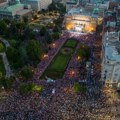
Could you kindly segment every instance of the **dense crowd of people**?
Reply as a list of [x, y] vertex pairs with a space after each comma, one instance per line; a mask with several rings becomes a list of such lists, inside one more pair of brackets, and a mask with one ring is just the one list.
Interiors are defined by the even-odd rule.
[[[40, 75], [41, 75], [57, 53], [68, 37], [70, 35], [67, 33], [54, 44], [58, 46], [50, 50], [48, 54], [49, 58], [50, 59], [43, 60], [38, 66], [37, 70], [35, 71], [35, 75], [34, 80], [38, 82], [36, 84], [44, 85], [44, 89], [42, 93], [33, 93], [29, 95], [25, 96], [20, 96], [17, 91], [14, 91], [11, 95], [7, 100], [1, 102], [0, 105], [0, 120], [113, 120], [114, 116], [111, 111], [111, 106], [106, 103], [107, 99], [105, 95], [102, 91], [102, 85], [100, 81], [100, 72], [101, 68], [97, 65], [100, 65], [101, 53], [100, 55], [101, 47], [101, 40], [97, 35], [97, 38], [95, 34], [83, 35], [78, 36], [74, 35], [72, 37], [76, 38], [79, 42], [79, 43], [76, 48], [76, 52], [78, 48], [79, 49], [80, 44], [83, 43], [89, 46], [91, 51], [91, 57], [90, 55], [92, 65], [93, 67], [93, 74], [89, 76], [90, 78], [88, 78], [88, 76], [86, 68], [86, 64], [85, 61], [81, 62], [76, 59], [76, 53], [75, 51], [67, 67], [64, 75], [62, 79], [55, 80], [54, 82], [49, 82], [48, 84], [47, 80], [41, 81], [39, 79]], [[74, 92], [73, 88], [73, 84], [76, 82], [80, 82], [81, 80], [85, 80], [87, 81], [89, 79], [89, 83], [86, 83], [87, 89], [88, 90], [84, 93], [80, 92], [78, 94]], [[96, 55], [96, 51], [98, 52]]]
[[35, 70], [35, 74], [34, 79], [37, 80], [35, 79], [39, 80], [40, 77], [43, 73], [52, 60], [58, 52], [62, 46], [65, 42], [67, 38], [67, 35], [69, 35], [67, 32], [66, 36], [63, 36], [52, 44], [50, 47], [51, 48], [48, 52], [46, 56], [44, 55], [42, 60], [41, 61], [38, 65], [37, 69]]

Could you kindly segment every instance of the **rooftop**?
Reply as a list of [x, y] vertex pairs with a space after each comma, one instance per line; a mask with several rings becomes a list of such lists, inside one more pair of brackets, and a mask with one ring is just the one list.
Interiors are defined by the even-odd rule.
[[109, 32], [108, 34], [108, 31], [105, 35], [105, 42], [104, 40], [105, 44], [104, 42], [105, 46], [105, 52], [106, 56], [109, 60], [116, 61], [120, 62], [120, 41], [119, 37], [120, 33], [118, 32]]
[[67, 0], [67, 2], [65, 3], [70, 4], [76, 4], [78, 0]]
[[102, 14], [102, 10], [98, 8], [85, 8], [79, 7], [77, 8], [72, 8], [69, 12], [68, 10], [68, 15], [83, 15], [95, 17], [95, 18], [99, 16], [102, 16], [101, 12]]
[[1, 13], [2, 11], [5, 12], [13, 12], [18, 10], [18, 8], [23, 7], [24, 7], [24, 4], [14, 4], [16, 5], [5, 6], [0, 8]]
[[31, 11], [28, 9], [24, 9], [15, 13], [18, 15], [23, 15]]

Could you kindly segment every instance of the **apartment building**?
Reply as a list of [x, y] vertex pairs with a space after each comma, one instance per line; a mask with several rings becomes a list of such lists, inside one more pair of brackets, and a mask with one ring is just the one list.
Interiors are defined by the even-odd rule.
[[102, 67], [101, 80], [105, 82], [107, 85], [116, 86], [117, 88], [120, 87], [120, 32], [106, 32], [103, 37], [103, 44], [102, 51], [103, 55], [102, 58], [103, 56], [102, 60], [103, 58], [102, 63]]

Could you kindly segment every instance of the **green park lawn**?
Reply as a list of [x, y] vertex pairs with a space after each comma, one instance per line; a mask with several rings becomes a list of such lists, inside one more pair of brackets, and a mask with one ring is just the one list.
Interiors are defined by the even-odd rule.
[[64, 70], [66, 68], [68, 61], [69, 60], [71, 56], [67, 55], [66, 55], [59, 53], [58, 55], [50, 65], [49, 68], [50, 69], [56, 70], [56, 69], [60, 70]]
[[2, 58], [2, 56], [0, 56], [0, 75], [2, 72], [2, 75], [5, 75], [5, 70]]
[[72, 39], [70, 39], [63, 45], [69, 47], [74, 47], [72, 48], [76, 47], [77, 43], [77, 41]]
[[[72, 40], [70, 40], [70, 42], [67, 41], [60, 50], [53, 60], [43, 74], [40, 78], [41, 79], [45, 78], [45, 76], [49, 77], [53, 79], [59, 79], [63, 77], [65, 71], [70, 59], [71, 59], [71, 57], [74, 51], [75, 47], [77, 43], [77, 41], [73, 42]], [[71, 53], [67, 54], [64, 54], [60, 51], [65, 48], [66, 48], [66, 46], [66, 44], [68, 48], [69, 48], [72, 50]], [[74, 49], [73, 47], [71, 48], [71, 46], [72, 42], [74, 45]], [[70, 47], [68, 47], [69, 44], [70, 46]]]
[[58, 53], [57, 55], [48, 67], [43, 74], [41, 78], [44, 78], [45, 76], [49, 77], [53, 79], [62, 78], [63, 75], [66, 68], [71, 57], [71, 55], [65, 55], [61, 53]]

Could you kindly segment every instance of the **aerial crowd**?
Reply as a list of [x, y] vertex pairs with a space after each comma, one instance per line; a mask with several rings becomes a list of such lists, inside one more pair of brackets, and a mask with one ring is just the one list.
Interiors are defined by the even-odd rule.
[[[36, 84], [44, 86], [44, 90], [42, 93], [38, 93], [34, 92], [31, 94], [27, 96], [22, 96], [16, 91], [12, 92], [8, 99], [0, 103], [0, 120], [113, 120], [114, 116], [111, 112], [111, 106], [106, 103], [106, 99], [107, 99], [105, 95], [102, 91], [102, 84], [105, 84], [99, 81], [101, 72], [100, 74], [101, 69], [100, 65], [101, 61], [101, 53], [100, 55], [101, 47], [101, 36], [99, 35], [94, 34], [96, 33], [90, 34], [80, 35], [72, 34], [72, 37], [79, 41], [75, 51], [80, 48], [79, 47], [81, 43], [83, 43], [89, 46], [91, 51], [90, 59], [93, 67], [93, 73], [88, 76], [88, 74], [86, 68], [86, 63], [83, 61], [81, 62], [76, 59], [76, 52], [74, 52], [65, 72], [65, 73], [62, 79], [55, 80], [54, 82], [49, 82], [48, 84], [47, 80], [39, 80], [39, 78], [57, 53], [61, 47], [65, 42], [70, 35], [70, 33], [64, 33], [62, 37], [53, 44], [53, 49], [52, 49], [48, 52], [48, 56], [45, 56], [45, 57], [40, 63], [37, 68], [35, 72], [34, 81]], [[79, 82], [83, 80], [88, 80], [89, 78], [89, 81], [87, 85], [87, 91], [84, 93], [75, 93], [73, 89], [73, 86], [75, 82]]]

